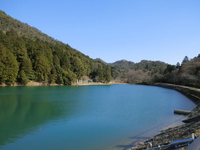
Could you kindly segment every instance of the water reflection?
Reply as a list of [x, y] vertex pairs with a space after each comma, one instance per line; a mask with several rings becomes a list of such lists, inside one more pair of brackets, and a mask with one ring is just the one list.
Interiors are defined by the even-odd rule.
[[[37, 89], [38, 92], [38, 88], [33, 88], [35, 87], [29, 88], [22, 87], [14, 88], [16, 87], [8, 88], [4, 87], [0, 88], [1, 93], [0, 94], [0, 135], [1, 133], [0, 140], [0, 146], [1, 146], [14, 141], [19, 138], [25, 136], [23, 135], [29, 134], [40, 127], [42, 124], [61, 118], [65, 113], [65, 118], [68, 110], [69, 112], [69, 109], [67, 109], [67, 105], [62, 109], [58, 106], [63, 104], [61, 103], [55, 103], [53, 100], [52, 94], [48, 93], [45, 94], [46, 91], [45, 88], [40, 88], [39, 93], [35, 91]], [[43, 93], [42, 97], [40, 97], [40, 93]]]

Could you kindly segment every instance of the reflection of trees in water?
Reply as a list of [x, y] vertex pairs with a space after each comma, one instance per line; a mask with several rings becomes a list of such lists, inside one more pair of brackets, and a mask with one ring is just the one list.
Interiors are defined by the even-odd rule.
[[0, 87], [0, 147], [10, 142], [12, 142], [40, 128], [43, 124], [54, 121], [60, 119], [69, 119], [70, 116], [76, 115], [76, 112], [80, 112], [80, 111], [84, 105], [79, 105], [75, 104], [83, 101], [82, 97], [88, 92], [88, 87], [68, 86], [40, 86], [30, 87], [21, 86], [17, 87]]
[[38, 126], [43, 124], [51, 120], [54, 120], [60, 118], [63, 114], [63, 110], [56, 106], [55, 102], [51, 101], [35, 101], [31, 99], [33, 99], [33, 95], [0, 95], [0, 145], [4, 145], [9, 142], [11, 142], [19, 137], [31, 132], [38, 128]]

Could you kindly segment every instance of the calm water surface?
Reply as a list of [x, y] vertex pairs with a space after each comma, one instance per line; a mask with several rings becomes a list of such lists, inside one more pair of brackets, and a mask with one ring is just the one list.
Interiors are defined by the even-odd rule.
[[19, 87], [0, 87], [0, 149], [3, 150], [62, 150], [102, 150], [115, 149], [123, 150], [134, 145], [134, 141], [145, 139], [159, 131], [161, 129], [173, 123], [178, 122], [185, 117], [173, 114], [174, 109], [183, 109], [192, 110], [196, 105], [186, 97], [175, 91], [158, 87], [151, 86], [131, 85], [104, 85], [99, 86], [53, 86]]

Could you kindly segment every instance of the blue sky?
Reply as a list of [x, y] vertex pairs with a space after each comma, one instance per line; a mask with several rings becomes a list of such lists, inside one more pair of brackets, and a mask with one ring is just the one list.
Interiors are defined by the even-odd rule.
[[185, 56], [192, 58], [200, 54], [200, 0], [117, 0], [36, 0], [1, 0], [0, 5], [0, 9], [4, 11], [9, 15], [36, 28], [54, 38], [68, 44], [91, 58], [100, 58], [109, 63], [124, 59], [135, 62], [139, 62], [142, 60], [151, 60], [155, 61], [159, 60], [171, 64], [181, 63]]

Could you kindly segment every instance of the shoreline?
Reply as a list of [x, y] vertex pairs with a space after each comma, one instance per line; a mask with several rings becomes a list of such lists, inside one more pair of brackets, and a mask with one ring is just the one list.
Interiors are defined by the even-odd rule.
[[[169, 84], [161, 83], [155, 83], [151, 86], [157, 86], [161, 87], [175, 90], [183, 94], [188, 97], [188, 98], [194, 102], [195, 102], [196, 106], [186, 118], [180, 122], [183, 125], [178, 125], [174, 124], [176, 125], [172, 127], [169, 127], [173, 125], [173, 124], [168, 126], [168, 127], [162, 129], [160, 132], [149, 139], [143, 141], [135, 144], [138, 144], [130, 149], [134, 150], [141, 150], [146, 149], [148, 148], [147, 143], [147, 142], [151, 142], [152, 143], [152, 147], [158, 147], [158, 145], [165, 145], [170, 143], [171, 142], [188, 138], [191, 138], [192, 133], [193, 133], [197, 136], [200, 136], [200, 89], [195, 88], [186, 86]], [[187, 147], [182, 147], [177, 149], [175, 150], [182, 150], [186, 148]]]
[[125, 84], [127, 83], [114, 82], [112, 81], [108, 83], [97, 82], [93, 82], [83, 83], [72, 84], [74, 85], [81, 86], [94, 85], [106, 85], [119, 84]]
[[[16, 83], [12, 85], [0, 84], [0, 87], [15, 86], [65, 86], [67, 85], [59, 84], [49, 84], [40, 82], [30, 81], [30, 82], [25, 85], [24, 85], [17, 83]], [[98, 82], [93, 82], [79, 83], [75, 83], [69, 86], [80, 86], [95, 85], [105, 85], [120, 84], [128, 84], [126, 83], [112, 81], [108, 83]]]

